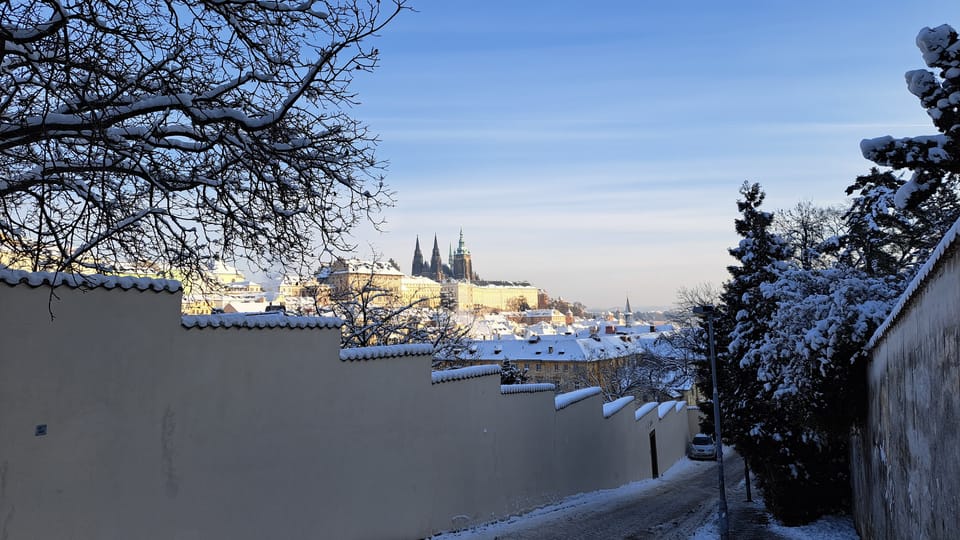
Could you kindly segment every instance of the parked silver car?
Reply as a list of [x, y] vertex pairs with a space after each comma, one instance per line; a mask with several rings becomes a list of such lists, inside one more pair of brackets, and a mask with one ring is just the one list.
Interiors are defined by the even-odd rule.
[[693, 438], [688, 448], [688, 457], [692, 459], [716, 459], [716, 446], [714, 440], [711, 436], [703, 434], [696, 434]]

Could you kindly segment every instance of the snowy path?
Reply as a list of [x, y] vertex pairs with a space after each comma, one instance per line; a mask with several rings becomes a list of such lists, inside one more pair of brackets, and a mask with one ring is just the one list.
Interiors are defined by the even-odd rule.
[[[658, 479], [637, 482], [618, 488], [573, 496], [556, 505], [549, 506], [515, 518], [465, 531], [436, 536], [436, 540], [477, 539], [555, 540], [594, 538], [639, 540], [644, 539], [687, 540], [706, 524], [716, 512], [717, 490], [716, 464], [712, 462], [693, 462], [684, 458]], [[727, 456], [726, 479], [728, 485], [737, 485], [743, 477], [742, 460], [734, 454]]]
[[[693, 462], [684, 458], [659, 479], [639, 481], [619, 488], [571, 496], [559, 503], [499, 522], [459, 532], [434, 536], [433, 540], [580, 540], [584, 539], [627, 540], [663, 539], [668, 540], [712, 540], [718, 537], [716, 523], [717, 506], [717, 475], [715, 462]], [[858, 540], [849, 518], [828, 517], [808, 526], [791, 528], [768, 522], [768, 517], [760, 502], [745, 503], [742, 459], [728, 449], [725, 453], [725, 475], [732, 538], [739, 540]]]

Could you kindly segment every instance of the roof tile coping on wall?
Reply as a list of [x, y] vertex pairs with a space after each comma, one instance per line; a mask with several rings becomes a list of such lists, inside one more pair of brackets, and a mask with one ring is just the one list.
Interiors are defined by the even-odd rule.
[[311, 317], [286, 315], [280, 312], [258, 312], [256, 313], [240, 313], [201, 315], [185, 315], [181, 317], [181, 325], [187, 329], [197, 328], [201, 329], [208, 328], [339, 328], [343, 323], [341, 319], [330, 317]]
[[674, 409], [677, 402], [675, 401], [668, 401], [660, 404], [658, 408], [658, 417], [661, 419], [670, 412], [671, 409]]
[[927, 260], [920, 268], [886, 318], [877, 329], [865, 347], [865, 352], [873, 349], [899, 317], [914, 295], [926, 281], [945, 254], [955, 244], [960, 233], [960, 221], [958, 219], [944, 235], [933, 252]]
[[603, 412], [604, 418], [609, 418], [618, 412], [628, 404], [635, 400], [634, 396], [625, 396], [603, 405]]
[[515, 384], [501, 385], [501, 394], [505, 395], [508, 394], [531, 393], [545, 392], [549, 391], [551, 392], [555, 391], [556, 387], [553, 383], [528, 383], [526, 384]]
[[558, 395], [555, 398], [555, 408], [559, 411], [573, 404], [593, 396], [601, 393], [601, 387], [589, 387]]
[[440, 371], [433, 371], [431, 374], [431, 380], [432, 384], [436, 384], [485, 376], [494, 375], [499, 375], [501, 371], [501, 365], [491, 364], [489, 365], [479, 365]]
[[97, 274], [78, 274], [59, 272], [32, 272], [4, 268], [0, 268], [0, 282], [13, 286], [24, 284], [34, 288], [42, 286], [58, 287], [63, 286], [74, 288], [97, 288], [129, 290], [134, 289], [141, 291], [151, 290], [157, 292], [178, 292], [182, 290], [180, 281], [172, 280], [124, 276], [112, 276]]
[[434, 355], [434, 346], [431, 344], [400, 344], [396, 345], [374, 346], [342, 349], [339, 356], [341, 361], [373, 360], [374, 359]]
[[658, 407], [658, 402], [647, 402], [636, 410], [635, 415], [635, 420], [639, 421], [641, 418], [653, 410]]

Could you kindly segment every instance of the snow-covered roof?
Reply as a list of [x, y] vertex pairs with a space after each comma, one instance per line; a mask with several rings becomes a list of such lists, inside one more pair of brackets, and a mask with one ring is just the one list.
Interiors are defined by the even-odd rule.
[[204, 315], [185, 315], [180, 318], [182, 326], [189, 329], [196, 328], [298, 328], [304, 329], [309, 328], [340, 328], [343, 323], [342, 319], [326, 317], [289, 316], [281, 312], [239, 313]]
[[405, 285], [415, 285], [419, 284], [427, 286], [440, 286], [440, 283], [428, 277], [422, 276], [411, 276], [403, 275], [401, 283]]
[[265, 312], [267, 307], [272, 304], [265, 301], [259, 302], [252, 302], [240, 300], [228, 302], [224, 307], [226, 311], [228, 307], [232, 309], [234, 313], [252, 313]]
[[590, 362], [626, 356], [630, 354], [651, 352], [662, 356], [677, 352], [667, 343], [657, 340], [658, 334], [641, 334], [629, 336], [617, 335], [601, 335], [590, 337], [563, 334], [561, 335], [536, 335], [524, 340], [503, 339], [497, 340], [474, 340], [461, 355], [464, 359], [470, 360], [501, 361], [505, 359], [529, 361], [558, 362]]
[[177, 292], [182, 290], [181, 282], [175, 280], [122, 276], [111, 276], [95, 274], [88, 275], [54, 272], [30, 272], [19, 270], [0, 268], [0, 281], [10, 286], [25, 285], [36, 288], [42, 286], [58, 287], [63, 286], [74, 288], [98, 288], [130, 290], [135, 289], [141, 291], [151, 290], [157, 292]]
[[441, 371], [433, 371], [431, 374], [431, 380], [432, 384], [436, 384], [485, 376], [494, 375], [499, 375], [501, 371], [501, 365], [479, 365]]
[[559, 316], [563, 316], [563, 314], [558, 311], [554, 309], [531, 309], [523, 312], [523, 317], [526, 318], [554, 317], [554, 315]]
[[554, 335], [558, 334], [557, 330], [548, 322], [539, 322], [532, 325], [528, 325], [524, 330], [525, 337], [529, 337], [532, 335]]
[[872, 350], [880, 341], [906, 308], [916, 293], [926, 282], [929, 277], [948, 251], [955, 248], [955, 244], [960, 234], [960, 220], [958, 220], [945, 234], [929, 258], [920, 269], [892, 309], [890, 313], [884, 321], [877, 329], [865, 347], [867, 351]]
[[339, 356], [341, 361], [371, 360], [374, 359], [400, 357], [434, 355], [434, 348], [432, 344], [402, 344], [400, 345], [393, 345], [362, 347], [342, 349]]
[[388, 262], [374, 261], [368, 261], [352, 258], [337, 261], [330, 267], [331, 273], [336, 274], [346, 273], [355, 274], [359, 273], [366, 274], [403, 276], [404, 274]]
[[555, 391], [556, 387], [554, 384], [548, 383], [528, 383], [526, 384], [519, 384], [501, 385], [501, 394], [531, 393], [546, 392], [551, 392]]

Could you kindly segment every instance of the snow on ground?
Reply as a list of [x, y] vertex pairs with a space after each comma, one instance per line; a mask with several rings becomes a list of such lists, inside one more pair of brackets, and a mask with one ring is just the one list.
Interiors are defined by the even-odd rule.
[[[860, 536], [856, 533], [852, 519], [848, 516], [827, 516], [813, 523], [804, 526], [792, 527], [783, 526], [771, 517], [768, 529], [781, 537], [793, 540], [859, 540]], [[719, 536], [716, 518], [698, 530], [689, 540], [716, 540]]]
[[[634, 482], [617, 488], [579, 494], [568, 497], [557, 503], [542, 507], [522, 515], [456, 532], [450, 532], [432, 536], [431, 540], [472, 540], [496, 538], [508, 538], [514, 530], [542, 527], [565, 516], [585, 512], [602, 512], [606, 509], [615, 507], [622, 500], [651, 490], [664, 483], [679, 481], [699, 464], [683, 458], [659, 478]], [[772, 537], [779, 537], [791, 540], [859, 540], [851, 518], [847, 516], [828, 516], [806, 526], [790, 527], [781, 525], [771, 515], [769, 528]], [[689, 540], [714, 540], [719, 537], [715, 510], [712, 519], [693, 534]], [[753, 504], [762, 507], [762, 498], [755, 495]]]
[[501, 537], [508, 537], [514, 527], [531, 528], [554, 521], [566, 513], [589, 511], [601, 511], [605, 508], [614, 506], [621, 500], [651, 490], [664, 483], [669, 483], [675, 478], [693, 470], [697, 464], [686, 459], [681, 459], [659, 478], [633, 482], [617, 488], [579, 494], [568, 497], [557, 503], [539, 508], [523, 515], [510, 517], [504, 520], [460, 531], [441, 534], [431, 537], [432, 540], [470, 539], [474, 540]]
[[[802, 526], [790, 527], [780, 524], [774, 517], [767, 513], [769, 521], [768, 530], [778, 537], [790, 540], [861, 540], [850, 516], [826, 516], [815, 522]], [[698, 530], [689, 540], [714, 540], [719, 537], [718, 521], [714, 513], [714, 518]], [[753, 505], [758, 508], [763, 509], [763, 499], [756, 491], [753, 497]], [[742, 490], [745, 482], [741, 481], [737, 489]]]

